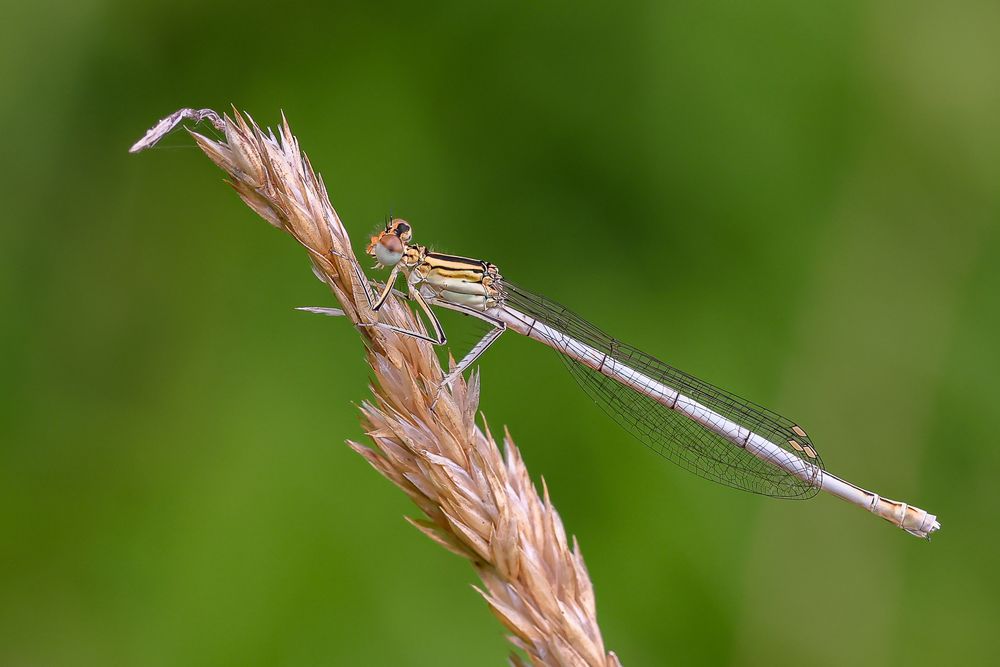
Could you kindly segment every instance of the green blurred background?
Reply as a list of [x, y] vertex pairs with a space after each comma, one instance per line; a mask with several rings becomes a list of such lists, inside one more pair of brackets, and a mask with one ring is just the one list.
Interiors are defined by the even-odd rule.
[[246, 2], [42, 2], [6, 7], [0, 42], [5, 208], [0, 233], [0, 527], [0, 665], [501, 665], [507, 649], [501, 628], [472, 589], [473, 571], [405, 524], [409, 502], [341, 443], [361, 436], [356, 408], [369, 380], [357, 335], [343, 322], [296, 313], [292, 306], [332, 304], [297, 247], [252, 214], [221, 181], [221, 174], [180, 134], [163, 149], [133, 157], [125, 149], [156, 120], [182, 106], [240, 106], [270, 125], [284, 109], [359, 246], [389, 212], [411, 219], [421, 243], [495, 261], [507, 276], [565, 303], [606, 329], [667, 361], [800, 420], [817, 441], [832, 472], [940, 514], [944, 528], [930, 545], [834, 499], [776, 502], [710, 484], [654, 457], [591, 405], [550, 351], [512, 335], [483, 359], [483, 410], [495, 428], [508, 424], [536, 478], [544, 476], [569, 531], [579, 537], [594, 583], [605, 640], [627, 665], [984, 664], [993, 656], [1000, 613], [997, 522], [1000, 242], [1000, 6], [995, 2], [936, 3], [769, 2], [412, 4], [385, 2], [293, 6]]

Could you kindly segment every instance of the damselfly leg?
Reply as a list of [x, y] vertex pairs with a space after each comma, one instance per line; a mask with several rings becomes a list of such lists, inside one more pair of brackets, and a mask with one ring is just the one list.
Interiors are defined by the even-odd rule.
[[[443, 377], [432, 405], [436, 404], [442, 390], [461, 374], [493, 344], [506, 329], [506, 324], [499, 320], [471, 307], [434, 299], [433, 304], [480, 319], [492, 325], [491, 329], [466, 353], [456, 366]], [[422, 332], [380, 322], [360, 323], [358, 327], [371, 327], [408, 336], [440, 346], [447, 345], [447, 336], [439, 319], [433, 311], [431, 305], [412, 282], [407, 280], [407, 293], [403, 295], [409, 300], [416, 301], [432, 326], [435, 335], [431, 336]], [[374, 289], [356, 261], [331, 249], [330, 254], [350, 262], [355, 271], [358, 283], [363, 286], [363, 291], [371, 309], [375, 313], [379, 312], [392, 292], [400, 271], [400, 264], [396, 264], [391, 271], [381, 291]], [[298, 309], [308, 312], [331, 315], [340, 315], [343, 311], [314, 307], [304, 307]]]
[[[416, 301], [430, 322], [434, 331], [434, 337], [420, 332], [393, 325], [377, 322], [357, 324], [360, 327], [371, 327], [406, 335], [438, 345], [446, 345], [447, 337], [439, 320], [427, 302], [417, 289], [410, 285], [408, 294], [410, 299]], [[383, 296], [388, 297], [388, 290], [383, 290]], [[384, 303], [384, 297], [379, 304], [380, 308]]]
[[[492, 326], [481, 338], [441, 380], [431, 405], [432, 410], [438, 401], [441, 393], [452, 381], [464, 373], [507, 329], [506, 323], [474, 309], [444, 302], [433, 302], [438, 306], [480, 319]], [[415, 290], [410, 293], [428, 316], [435, 330], [435, 336], [429, 336], [421, 332], [383, 323], [364, 323], [357, 326], [378, 328], [432, 343], [439, 346], [447, 344], [447, 337], [439, 320], [419, 292]], [[344, 316], [343, 310], [321, 307], [301, 307], [296, 310], [331, 316]]]
[[463, 374], [506, 330], [507, 326], [503, 321], [471, 308], [445, 302], [434, 302], [442, 307], [474, 317], [491, 324], [492, 328], [484, 335], [442, 379], [432, 405], [436, 404], [442, 390], [456, 378]]

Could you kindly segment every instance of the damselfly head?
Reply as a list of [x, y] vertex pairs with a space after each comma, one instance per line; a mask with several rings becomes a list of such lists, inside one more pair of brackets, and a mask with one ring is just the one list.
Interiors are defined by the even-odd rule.
[[412, 236], [412, 228], [405, 220], [394, 218], [387, 222], [385, 230], [372, 237], [367, 249], [367, 253], [376, 259], [381, 266], [394, 266], [401, 260], [407, 245]]
[[400, 238], [404, 245], [408, 244], [412, 236], [412, 226], [406, 221], [399, 218], [393, 218], [386, 224], [386, 232], [395, 235]]

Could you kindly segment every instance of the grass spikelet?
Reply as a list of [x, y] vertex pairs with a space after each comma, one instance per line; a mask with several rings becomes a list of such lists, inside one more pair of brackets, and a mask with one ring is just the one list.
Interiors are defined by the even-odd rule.
[[[341, 315], [354, 324], [364, 344], [375, 379], [371, 401], [361, 404], [361, 421], [372, 447], [353, 442], [347, 444], [412, 499], [426, 518], [408, 519], [417, 529], [448, 550], [469, 560], [484, 584], [479, 592], [510, 634], [510, 640], [534, 666], [619, 666], [618, 657], [606, 650], [597, 621], [592, 585], [575, 539], [572, 548], [546, 489], [540, 496], [510, 435], [505, 435], [503, 452], [489, 430], [476, 425], [480, 378], [474, 373], [468, 382], [459, 377], [430, 409], [444, 372], [430, 343], [365, 325], [380, 322], [417, 330], [423, 325], [402, 299], [391, 296], [376, 318], [361, 290], [348, 234], [332, 206], [322, 179], [315, 174], [283, 116], [278, 132], [264, 131], [248, 116], [234, 109], [228, 116], [209, 110], [183, 109], [159, 122], [131, 151], [144, 151], [185, 120], [209, 121], [226, 140], [215, 140], [196, 132], [190, 132], [200, 149], [229, 176], [229, 183], [248, 206], [270, 224], [288, 233], [306, 249], [315, 273], [332, 291], [341, 309], [321, 309], [322, 314]], [[511, 653], [510, 664], [525, 665], [524, 656]]]

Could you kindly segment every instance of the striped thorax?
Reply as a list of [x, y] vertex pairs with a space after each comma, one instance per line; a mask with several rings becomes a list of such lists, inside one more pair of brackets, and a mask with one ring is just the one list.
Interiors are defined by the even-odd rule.
[[434, 252], [419, 244], [411, 244], [412, 228], [405, 220], [393, 219], [386, 226], [385, 230], [373, 237], [368, 247], [368, 253], [384, 266], [399, 266], [406, 276], [409, 283], [430, 301], [443, 301], [484, 311], [501, 304], [501, 274], [496, 266], [486, 261]]

